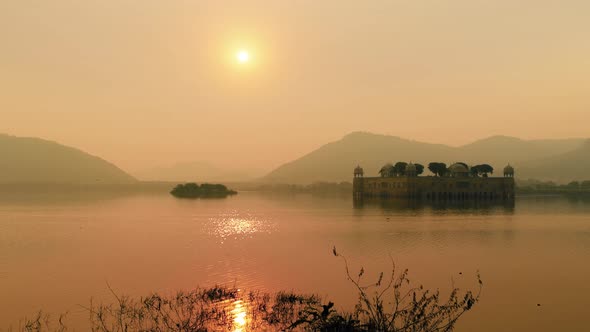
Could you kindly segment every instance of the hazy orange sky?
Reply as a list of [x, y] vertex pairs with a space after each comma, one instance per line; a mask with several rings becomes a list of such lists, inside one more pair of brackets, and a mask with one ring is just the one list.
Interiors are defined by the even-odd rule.
[[[4, 0], [0, 2], [0, 132], [51, 139], [103, 157], [130, 171], [188, 161], [207, 160], [233, 168], [256, 168], [268, 170], [350, 132], [360, 130], [394, 135], [425, 141], [460, 145], [489, 135], [502, 134], [528, 138], [590, 137], [590, 0], [501, 0], [275, 1], [143, 1], [112, 0], [90, 1], [40, 1]], [[253, 61], [244, 65], [235, 64], [234, 54], [240, 49], [248, 49]]]

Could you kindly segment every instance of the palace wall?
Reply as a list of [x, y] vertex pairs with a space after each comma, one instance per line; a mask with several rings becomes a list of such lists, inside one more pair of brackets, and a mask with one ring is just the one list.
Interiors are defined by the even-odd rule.
[[401, 176], [399, 177], [357, 177], [353, 179], [353, 197], [356, 199], [364, 197], [403, 198], [431, 200], [506, 200], [514, 198], [514, 177], [440, 177], [430, 176], [408, 177]]

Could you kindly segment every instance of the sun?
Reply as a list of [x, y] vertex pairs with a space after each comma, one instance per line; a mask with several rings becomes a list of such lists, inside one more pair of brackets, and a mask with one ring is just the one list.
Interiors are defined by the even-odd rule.
[[239, 50], [236, 54], [236, 58], [239, 63], [245, 63], [249, 62], [250, 58], [250, 55], [248, 51], [246, 50]]

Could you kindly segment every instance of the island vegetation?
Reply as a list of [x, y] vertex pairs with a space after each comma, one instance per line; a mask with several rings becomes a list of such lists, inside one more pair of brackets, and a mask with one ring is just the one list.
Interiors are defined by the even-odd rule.
[[[383, 177], [387, 177], [406, 176], [406, 168], [408, 164], [400, 161], [394, 164], [388, 163], [383, 166], [379, 171], [379, 174]], [[416, 174], [419, 175], [424, 172], [424, 165], [417, 163], [413, 165], [415, 165], [416, 169]]]
[[[390, 163], [385, 164], [378, 172], [381, 177], [391, 177], [406, 176], [406, 168], [408, 163], [399, 161], [394, 164]], [[469, 169], [470, 175], [474, 177], [488, 177], [488, 174], [493, 174], [494, 168], [488, 164], [475, 165], [470, 167], [466, 163], [458, 162], [457, 164], [464, 165], [466, 169]], [[427, 169], [435, 176], [442, 177], [451, 173], [451, 171], [444, 162], [429, 162]], [[424, 174], [425, 166], [419, 163], [414, 163], [416, 175]]]
[[233, 190], [229, 189], [223, 184], [212, 184], [204, 183], [200, 185], [196, 183], [187, 183], [185, 184], [178, 184], [170, 193], [174, 196], [178, 198], [221, 198], [237, 194], [237, 192]]
[[321, 196], [326, 195], [336, 195], [349, 196], [353, 188], [353, 183], [344, 181], [342, 182], [314, 182], [314, 183], [305, 185], [301, 184], [268, 184], [253, 186], [251, 190], [263, 192], [268, 192], [284, 194], [309, 194]]

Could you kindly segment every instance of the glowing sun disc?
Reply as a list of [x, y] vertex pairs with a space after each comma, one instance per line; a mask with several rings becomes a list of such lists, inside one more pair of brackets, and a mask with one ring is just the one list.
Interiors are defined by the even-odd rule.
[[250, 59], [250, 55], [248, 51], [244, 50], [240, 50], [236, 55], [237, 60], [241, 63], [245, 63], [249, 61]]

